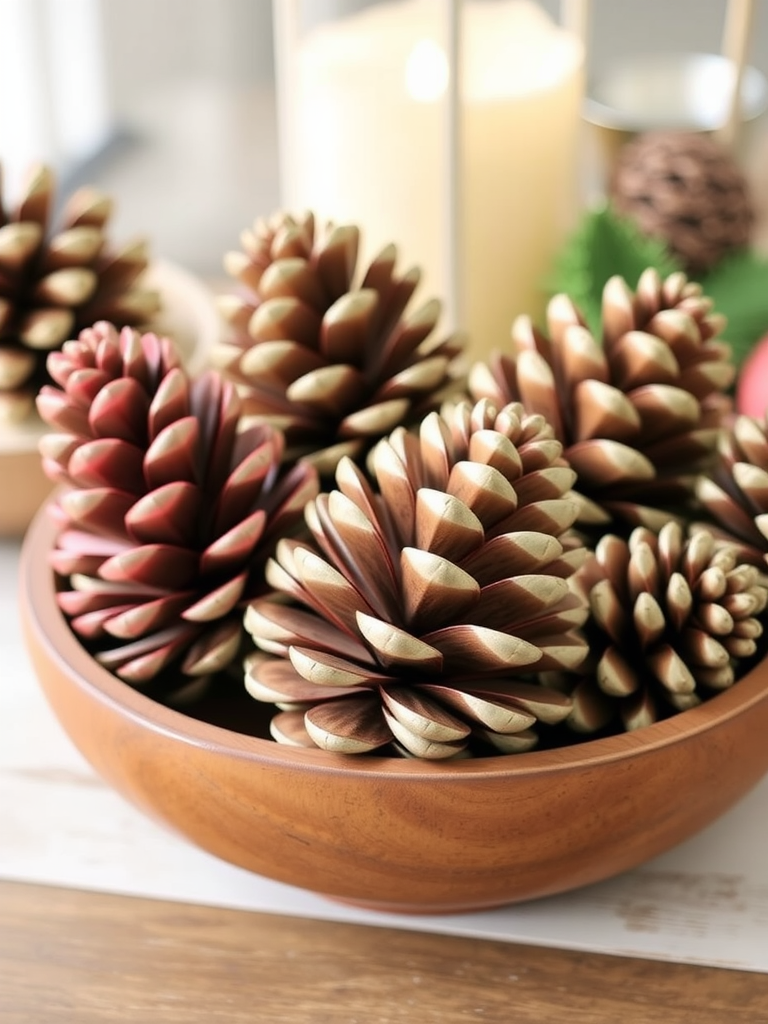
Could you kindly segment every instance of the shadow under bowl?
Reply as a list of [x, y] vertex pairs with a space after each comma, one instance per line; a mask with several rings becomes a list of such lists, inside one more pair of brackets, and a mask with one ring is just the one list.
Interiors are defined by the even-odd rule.
[[49, 557], [57, 529], [43, 509], [31, 525], [21, 554], [20, 597], [25, 639], [40, 683], [63, 728], [101, 776], [132, 803], [212, 854], [247, 870], [340, 900], [390, 912], [461, 912], [536, 898], [597, 882], [647, 861], [707, 826], [757, 783], [768, 767], [768, 663], [762, 661], [733, 687], [700, 706], [642, 730], [558, 749], [448, 763], [435, 763], [383, 757], [350, 757], [280, 745], [266, 738], [266, 709], [257, 735], [247, 735], [171, 709], [148, 698], [99, 666], [75, 638], [58, 608]]

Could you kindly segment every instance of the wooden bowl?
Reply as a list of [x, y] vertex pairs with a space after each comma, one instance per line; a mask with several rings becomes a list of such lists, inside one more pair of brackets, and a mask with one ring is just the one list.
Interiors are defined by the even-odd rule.
[[[156, 261], [147, 268], [142, 283], [145, 287], [155, 289], [160, 293], [162, 308], [153, 321], [152, 330], [174, 336], [191, 372], [198, 372], [205, 362], [208, 351], [220, 338], [221, 322], [211, 293], [198, 279], [180, 267], [166, 261]], [[20, 424], [0, 425], [0, 480], [4, 489], [0, 500], [0, 537], [20, 537], [28, 526], [35, 512], [50, 493], [53, 486], [42, 471], [38, 446], [40, 439], [49, 429], [35, 416]]]
[[41, 685], [62, 725], [93, 767], [129, 800], [212, 854], [256, 873], [344, 901], [395, 912], [456, 912], [540, 897], [592, 883], [629, 869], [672, 847], [713, 821], [754, 785], [768, 768], [768, 664], [762, 662], [730, 689], [701, 706], [634, 733], [586, 742], [569, 748], [439, 764], [384, 757], [349, 757], [279, 745], [263, 736], [247, 735], [216, 724], [260, 713], [238, 682], [219, 708], [204, 708], [205, 722], [155, 703], [100, 667], [80, 645], [57, 608], [48, 557], [56, 531], [45, 511], [37, 515], [23, 546], [20, 591], [25, 638]]

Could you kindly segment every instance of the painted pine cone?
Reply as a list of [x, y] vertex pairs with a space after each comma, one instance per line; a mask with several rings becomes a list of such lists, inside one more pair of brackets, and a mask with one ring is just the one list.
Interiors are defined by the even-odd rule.
[[615, 518], [660, 529], [672, 510], [688, 500], [694, 488], [695, 471], [712, 457], [728, 402], [725, 391], [735, 376], [728, 346], [715, 338], [724, 324], [698, 286], [679, 273], [662, 280], [654, 270], [645, 270], [634, 294], [620, 277], [613, 277], [605, 286], [602, 303], [603, 333], [602, 345], [590, 334], [574, 304], [564, 294], [551, 299], [547, 311], [548, 337], [534, 327], [529, 317], [519, 317], [513, 326], [513, 351], [493, 354], [488, 364], [477, 364], [470, 370], [469, 387], [474, 398], [485, 396], [497, 403], [520, 401], [528, 411], [544, 414], [563, 443], [565, 456], [578, 475], [578, 491], [582, 501], [580, 524], [601, 526]]
[[718, 462], [711, 474], [698, 480], [697, 493], [700, 502], [718, 526], [738, 539], [742, 558], [766, 571], [765, 564], [768, 559], [768, 420], [760, 421], [744, 414], [735, 418], [732, 425], [721, 433]]
[[564, 687], [575, 703], [568, 724], [578, 732], [594, 732], [617, 720], [629, 731], [690, 707], [733, 684], [743, 662], [755, 655], [763, 629], [761, 618], [768, 599], [767, 583], [755, 567], [740, 563], [737, 548], [718, 543], [709, 532], [699, 531], [687, 537], [678, 523], [670, 522], [657, 534], [642, 527], [634, 529], [628, 541], [611, 534], [602, 538], [593, 554], [571, 580], [571, 586], [589, 602], [591, 613], [586, 629], [591, 651], [591, 672], [574, 688], [572, 683]]
[[221, 309], [234, 328], [233, 339], [213, 353], [218, 366], [240, 386], [248, 412], [267, 418], [284, 431], [290, 447], [314, 462], [322, 473], [331, 474], [342, 454], [356, 457], [399, 424], [418, 420], [424, 412], [438, 404], [438, 395], [450, 384], [450, 364], [461, 348], [456, 336], [439, 341], [432, 336], [441, 308], [435, 299], [406, 315], [406, 308], [420, 279], [418, 269], [400, 275], [395, 272], [395, 246], [387, 246], [365, 271], [359, 284], [354, 282], [360, 233], [354, 226], [332, 227], [318, 231], [311, 213], [299, 220], [281, 213], [268, 222], [260, 221], [242, 235], [243, 252], [228, 253], [224, 267], [242, 284], [243, 294], [222, 297]]
[[18, 421], [33, 411], [35, 395], [43, 379], [47, 353], [60, 348], [63, 342], [99, 319], [108, 319], [120, 325], [144, 323], [158, 309], [158, 294], [135, 285], [148, 262], [144, 244], [135, 242], [114, 252], [108, 248], [105, 236], [111, 209], [110, 199], [91, 188], [82, 188], [68, 197], [58, 226], [51, 225], [54, 181], [51, 170], [41, 165], [30, 174], [24, 193], [13, 211], [0, 207], [0, 419]]
[[643, 234], [659, 239], [677, 256], [690, 274], [696, 276], [711, 269], [729, 253], [749, 244], [755, 218], [746, 178], [730, 152], [710, 136], [692, 132], [654, 132], [639, 136], [622, 148], [609, 184], [610, 199], [617, 212], [632, 219]]
[[46, 436], [41, 445], [46, 472], [66, 486], [55, 509], [61, 526], [52, 566], [68, 583], [59, 594], [59, 605], [97, 660], [125, 680], [140, 687], [153, 682], [171, 690], [193, 677], [208, 677], [233, 661], [241, 646], [243, 605], [264, 588], [263, 567], [276, 539], [300, 520], [304, 505], [317, 491], [316, 473], [305, 465], [280, 474], [283, 441], [280, 433], [265, 424], [239, 429], [240, 402], [234, 388], [212, 371], [191, 382], [183, 370], [169, 340], [99, 323], [49, 357], [49, 372], [56, 384], [42, 387], [38, 400], [39, 413], [56, 432]]
[[560, 458], [561, 448], [543, 419], [511, 404], [498, 413], [487, 401], [427, 415], [417, 436], [399, 429], [373, 449], [372, 460], [378, 492], [350, 459], [341, 459], [336, 474], [337, 490], [319, 495], [305, 513], [315, 544], [281, 541], [266, 576], [283, 599], [286, 594], [304, 608], [267, 598], [251, 602], [244, 621], [260, 650], [249, 657], [246, 684], [251, 695], [285, 709], [272, 719], [272, 734], [280, 741], [358, 754], [383, 747], [407, 756], [440, 759], [476, 752], [515, 752], [529, 749], [537, 742], [536, 723], [557, 723], [570, 713], [570, 699], [536, 683], [532, 673], [543, 670], [576, 671], [587, 652], [578, 630], [586, 616], [585, 603], [570, 592], [567, 579], [587, 553], [566, 535], [578, 510], [567, 495], [575, 475]]

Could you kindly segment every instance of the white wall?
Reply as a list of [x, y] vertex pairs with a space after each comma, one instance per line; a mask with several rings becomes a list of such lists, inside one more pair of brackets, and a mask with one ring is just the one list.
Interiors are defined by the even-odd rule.
[[131, 113], [138, 101], [142, 105], [145, 96], [181, 78], [214, 79], [223, 86], [268, 81], [272, 76], [272, 45], [271, 0], [100, 0], [105, 31], [105, 50], [109, 72], [111, 102], [118, 115]]

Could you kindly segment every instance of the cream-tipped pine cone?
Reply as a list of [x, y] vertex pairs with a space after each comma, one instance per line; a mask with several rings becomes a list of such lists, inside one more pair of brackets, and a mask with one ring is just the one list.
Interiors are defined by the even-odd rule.
[[[733, 684], [747, 661], [754, 655], [763, 632], [762, 617], [768, 598], [768, 584], [755, 567], [740, 562], [738, 548], [718, 542], [708, 531], [700, 530], [686, 537], [680, 525], [671, 521], [658, 534], [639, 526], [627, 541], [611, 534], [602, 537], [595, 552], [571, 579], [572, 589], [590, 603], [590, 618], [585, 630], [590, 644], [589, 674], [574, 686], [572, 679], [563, 688], [573, 699], [573, 709], [567, 724], [577, 732], [592, 733], [619, 721], [627, 731], [647, 725], [676, 711], [685, 710]], [[558, 688], [563, 682], [555, 678], [551, 680]]]
[[642, 274], [635, 293], [617, 276], [605, 285], [602, 303], [603, 335], [601, 344], [590, 333], [569, 297], [560, 294], [550, 301], [547, 312], [548, 335], [535, 328], [528, 317], [517, 318], [512, 331], [512, 351], [493, 354], [488, 364], [478, 363], [470, 370], [469, 387], [473, 398], [486, 397], [495, 402], [520, 401], [529, 412], [541, 413], [552, 423], [567, 460], [578, 473], [578, 491], [582, 501], [579, 524], [601, 526], [615, 518], [660, 529], [672, 510], [691, 499], [696, 469], [711, 460], [729, 401], [725, 393], [735, 374], [728, 345], [716, 339], [724, 323], [698, 285], [679, 272], [663, 280], [651, 268]]
[[383, 748], [408, 756], [441, 759], [477, 752], [515, 752], [530, 749], [537, 741], [536, 723], [556, 724], [571, 712], [569, 698], [535, 682], [536, 671], [577, 671], [587, 651], [578, 630], [586, 616], [585, 602], [570, 592], [567, 580], [587, 553], [567, 534], [578, 510], [568, 495], [575, 475], [561, 459], [561, 448], [545, 421], [513, 404], [498, 411], [484, 400], [473, 407], [465, 402], [425, 418], [417, 435], [398, 429], [374, 448], [371, 458], [377, 491], [350, 458], [341, 459], [336, 474], [337, 490], [320, 494], [305, 513], [315, 543], [281, 541], [266, 574], [279, 596], [252, 602], [244, 618], [259, 650], [248, 658], [246, 685], [252, 696], [284, 709], [272, 719], [272, 734], [280, 741], [346, 753], [358, 753]]
[[740, 556], [765, 571], [768, 558], [768, 417], [761, 421], [741, 414], [721, 433], [717, 464], [709, 475], [700, 477], [697, 482], [697, 498], [717, 525], [740, 542]]
[[714, 267], [729, 253], [749, 244], [755, 218], [746, 178], [732, 154], [712, 137], [700, 132], [648, 132], [622, 147], [609, 184], [611, 203], [618, 212], [634, 221], [641, 232], [665, 243], [691, 275], [698, 276]]
[[395, 246], [387, 246], [356, 281], [359, 230], [353, 226], [317, 228], [312, 214], [299, 219], [280, 213], [267, 222], [260, 220], [241, 236], [243, 251], [228, 253], [224, 267], [242, 286], [241, 294], [222, 297], [221, 309], [234, 328], [233, 338], [214, 352], [215, 363], [240, 386], [247, 412], [264, 417], [282, 429], [291, 448], [314, 462], [322, 473], [331, 475], [341, 455], [356, 457], [399, 424], [418, 421], [425, 412], [439, 404], [439, 397], [451, 383], [451, 364], [461, 347], [456, 336], [438, 340], [433, 335], [441, 309], [435, 299], [410, 312], [405, 311], [421, 276], [416, 269], [397, 274]]
[[47, 474], [66, 487], [54, 509], [61, 526], [52, 566], [67, 581], [57, 598], [72, 627], [101, 663], [129, 683], [172, 691], [224, 669], [241, 650], [243, 606], [264, 588], [263, 568], [276, 540], [300, 520], [305, 503], [317, 493], [316, 472], [306, 465], [281, 473], [283, 436], [266, 424], [239, 429], [240, 402], [234, 388], [213, 371], [190, 381], [168, 339], [99, 323], [49, 357], [48, 369], [56, 385], [43, 386], [38, 397], [39, 414], [54, 431], [40, 443]]
[[107, 245], [106, 234], [112, 201], [92, 188], [81, 188], [67, 199], [58, 225], [51, 226], [54, 180], [49, 167], [37, 166], [30, 174], [22, 196], [14, 210], [0, 208], [0, 420], [22, 420], [34, 407], [34, 397], [44, 378], [46, 354], [60, 348], [64, 341], [101, 318], [120, 325], [145, 323], [157, 309], [159, 304], [157, 293], [137, 286], [137, 280], [148, 265], [145, 244], [134, 242], [114, 252]]

